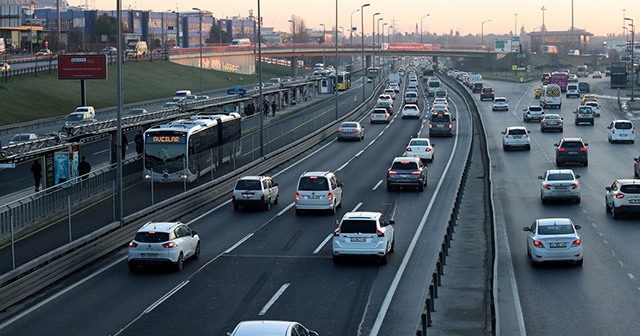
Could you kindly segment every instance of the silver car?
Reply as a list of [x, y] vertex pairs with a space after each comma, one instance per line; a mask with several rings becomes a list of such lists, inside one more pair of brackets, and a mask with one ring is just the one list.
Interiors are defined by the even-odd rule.
[[365, 131], [364, 127], [359, 122], [352, 121], [348, 122], [343, 122], [339, 128], [337, 134], [337, 141], [346, 140], [351, 140], [351, 139], [360, 141], [360, 140], [364, 139]]
[[537, 177], [541, 180], [540, 195], [542, 203], [545, 204], [550, 200], [566, 200], [564, 199], [572, 200], [579, 205], [581, 199], [580, 194], [580, 184], [578, 181], [581, 175], [575, 175], [571, 169], [557, 169], [553, 170], [547, 170], [545, 174]]
[[558, 130], [561, 134], [563, 131], [563, 124], [564, 122], [562, 117], [558, 114], [545, 114], [543, 118], [540, 123], [540, 128], [541, 132], [544, 132], [550, 130]]

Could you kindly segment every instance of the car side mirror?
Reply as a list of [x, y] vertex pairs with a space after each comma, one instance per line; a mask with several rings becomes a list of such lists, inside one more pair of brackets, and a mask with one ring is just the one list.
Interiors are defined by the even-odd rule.
[[388, 223], [388, 225], [395, 225], [395, 221], [393, 220], [389, 220]]
[[605, 127], [608, 129], [609, 129], [613, 128], [610, 126]]
[[577, 179], [581, 177], [580, 175], [575, 175], [576, 180]]
[[605, 188], [606, 191], [611, 191], [611, 187], [608, 186], [606, 187]]
[[544, 177], [540, 175], [540, 176], [537, 177], [537, 178], [542, 180], [543, 178], [544, 180]]
[[341, 183], [336, 184], [339, 186], [337, 187], [343, 187], [343, 184]]
[[502, 135], [506, 134], [505, 131], [501, 131], [501, 134], [504, 134]]
[[196, 235], [197, 235], [197, 231], [193, 230], [191, 232], [192, 237]]
[[584, 143], [584, 145], [585, 147], [589, 145], [588, 143]]
[[279, 185], [278, 184], [277, 182], [273, 182], [273, 185], [274, 187]]
[[576, 230], [580, 230], [581, 229], [581, 225], [574, 225], [574, 226]]
[[526, 112], [527, 110], [528, 109], [524, 109], [522, 110]]
[[558, 147], [558, 144], [556, 143], [555, 142], [554, 147]]
[[523, 227], [523, 231], [531, 231], [529, 227]]

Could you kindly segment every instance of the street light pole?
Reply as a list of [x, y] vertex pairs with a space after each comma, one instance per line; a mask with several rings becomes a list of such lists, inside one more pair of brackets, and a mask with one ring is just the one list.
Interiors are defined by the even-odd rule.
[[388, 28], [388, 33], [387, 35], [389, 45], [391, 42], [391, 34], [390, 30], [393, 29], [393, 26], [390, 25]]
[[[262, 18], [261, 15], [261, 11], [260, 0], [258, 0], [257, 5], [258, 27], [257, 26], [258, 34], [258, 71], [259, 91], [258, 106], [263, 106], [263, 85], [262, 71], [261, 48], [262, 45], [261, 40], [261, 22]], [[264, 152], [264, 118], [265, 114], [264, 111], [260, 110], [260, 156], [263, 157], [265, 153]]]
[[546, 41], [545, 34], [546, 30], [545, 21], [545, 13], [546, 9], [543, 5], [541, 8], [542, 14], [542, 24], [541, 28], [542, 34], [542, 45], [546, 45]]
[[[384, 30], [386, 25], [387, 27], [388, 23], [384, 22], [382, 26], [382, 38], [380, 42], [380, 34], [379, 37], [379, 42], [381, 53], [384, 50], [383, 45], [385, 40], [384, 39]], [[385, 60], [384, 55], [382, 58], [384, 62]]]
[[484, 30], [483, 28], [485, 23], [492, 21], [490, 20], [486, 20], [488, 21], [483, 21], [481, 24], [481, 45], [484, 46]]
[[325, 63], [326, 57], [326, 51], [325, 47], [326, 47], [325, 41], [326, 29], [325, 24], [322, 23], [319, 25], [323, 27], [322, 43], [323, 45], [323, 61], [322, 63], [326, 65], [326, 61]]
[[357, 9], [351, 13], [350, 30], [350, 44], [352, 47], [353, 43], [353, 38], [352, 40], [354, 27], [353, 24], [353, 14], [360, 11], [360, 9]]
[[[372, 15], [372, 53], [371, 60], [372, 68], [375, 68], [375, 41], [376, 21], [376, 16], [381, 14], [377, 12]], [[375, 82], [375, 77], [373, 80], [374, 84]]]
[[514, 35], [518, 35], [519, 36], [518, 32], [517, 31], [517, 15], [519, 14], [515, 13], [517, 14], [514, 14], [515, 19], [514, 28]]
[[429, 14], [425, 14], [427, 15], [422, 16], [420, 22], [420, 43], [423, 44], [423, 19], [431, 15]]
[[[293, 30], [292, 28], [293, 34], [292, 40], [293, 50], [293, 58], [292, 65], [294, 68], [295, 69], [297, 68], [297, 63], [295, 46], [296, 34], [296, 24], [294, 20], [288, 20], [288, 22], [292, 23]], [[294, 75], [297, 74], [297, 70], [295, 70], [294, 73]]]
[[367, 7], [371, 5], [367, 3], [368, 4], [363, 4], [360, 9], [361, 15], [361, 39], [362, 61], [362, 89], [363, 87], [362, 96], [362, 101], [364, 104], [366, 94], [365, 91], [365, 76], [367, 71], [364, 53], [364, 26], [363, 11], [364, 7]]
[[[377, 41], [378, 43], [376, 45], [375, 37], [374, 40], [374, 50], [378, 49], [379, 51], [380, 47], [379, 45], [380, 39], [380, 21], [384, 19], [382, 18], [378, 18], [376, 26], [377, 28], [377, 34], [373, 34], [375, 35], [373, 36], [377, 35]], [[380, 52], [381, 51], [377, 52], [380, 53]]]
[[634, 51], [635, 47], [634, 42], [635, 29], [634, 20], [630, 18], [625, 17], [624, 20], [627, 21], [631, 21], [630, 27], [632, 28], [631, 33], [631, 53], [630, 57], [631, 73], [631, 96], [630, 100], [634, 102], [634, 78], [633, 78], [635, 70], [634, 63]]
[[203, 58], [202, 31], [202, 13], [201, 9], [197, 8], [191, 8], [199, 12], [199, 26], [200, 36], [199, 40], [200, 46], [199, 50], [200, 52], [200, 94], [203, 95]]

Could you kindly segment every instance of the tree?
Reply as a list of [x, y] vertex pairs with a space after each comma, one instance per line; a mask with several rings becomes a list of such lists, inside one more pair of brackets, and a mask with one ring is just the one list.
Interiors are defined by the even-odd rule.
[[[295, 25], [294, 43], [308, 43], [309, 41], [309, 37], [307, 33], [307, 28], [304, 19], [298, 16], [294, 15], [292, 15], [290, 20], [294, 21]], [[292, 25], [291, 32], [293, 35], [294, 30]]]
[[232, 41], [232, 37], [225, 31], [222, 31], [221, 27], [217, 25], [213, 24], [215, 25], [212, 25], [208, 36], [205, 40], [206, 43], [218, 43], [222, 44], [225, 43], [229, 43]]
[[67, 39], [69, 50], [72, 51], [84, 52], [87, 51], [86, 49], [84, 32], [79, 28], [75, 28], [68, 32]]
[[92, 39], [94, 43], [98, 43], [102, 42], [102, 35], [107, 35], [109, 43], [113, 43], [116, 37], [117, 23], [117, 19], [106, 14], [104, 14], [97, 18], [96, 24], [93, 30], [93, 35]]

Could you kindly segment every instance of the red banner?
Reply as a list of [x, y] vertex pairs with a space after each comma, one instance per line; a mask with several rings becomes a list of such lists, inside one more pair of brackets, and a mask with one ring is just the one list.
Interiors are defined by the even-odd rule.
[[395, 51], [435, 51], [440, 50], [440, 44], [425, 44], [405, 43], [390, 43], [387, 50]]
[[106, 55], [58, 55], [58, 79], [107, 79], [107, 68]]

